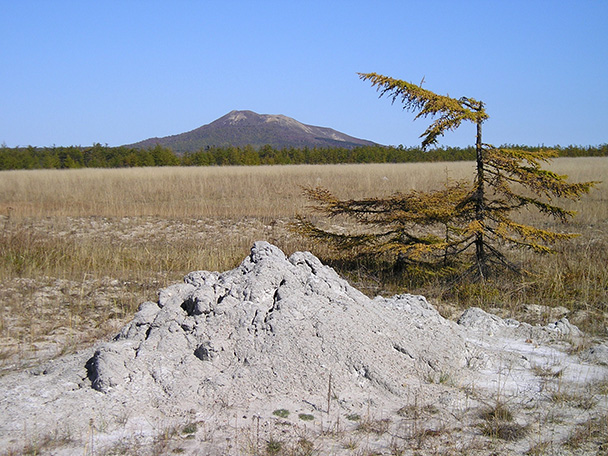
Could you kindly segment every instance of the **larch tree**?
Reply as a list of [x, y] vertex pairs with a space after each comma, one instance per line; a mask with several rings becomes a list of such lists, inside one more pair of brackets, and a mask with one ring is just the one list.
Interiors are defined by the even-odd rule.
[[468, 97], [456, 98], [436, 94], [415, 84], [372, 73], [359, 73], [360, 79], [371, 82], [381, 95], [402, 103], [404, 110], [416, 112], [415, 118], [435, 118], [421, 136], [423, 149], [436, 144], [440, 136], [459, 127], [464, 122], [472, 122], [476, 127], [476, 159], [475, 176], [471, 183], [448, 182], [442, 190], [427, 192], [414, 191], [396, 194], [389, 197], [358, 200], [339, 200], [324, 188], [310, 188], [305, 191], [315, 210], [329, 217], [341, 215], [352, 218], [365, 228], [357, 233], [338, 233], [320, 228], [304, 217], [299, 218], [295, 226], [298, 231], [314, 238], [329, 242], [342, 252], [391, 253], [400, 261], [448, 266], [465, 255], [471, 258], [463, 275], [469, 275], [472, 280], [485, 280], [494, 270], [505, 268], [518, 271], [518, 267], [505, 257], [504, 246], [524, 248], [541, 253], [551, 252], [554, 242], [572, 238], [576, 234], [556, 232], [520, 223], [513, 218], [515, 213], [525, 208], [533, 208], [548, 216], [565, 221], [575, 214], [559, 206], [553, 201], [557, 198], [578, 199], [594, 186], [596, 182], [568, 183], [567, 177], [542, 168], [541, 164], [549, 161], [557, 155], [553, 150], [531, 152], [519, 149], [499, 148], [484, 143], [482, 139], [482, 125], [489, 118], [483, 102]]

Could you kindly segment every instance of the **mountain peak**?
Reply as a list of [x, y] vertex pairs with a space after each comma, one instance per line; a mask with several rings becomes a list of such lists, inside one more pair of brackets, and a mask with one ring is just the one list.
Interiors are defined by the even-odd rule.
[[227, 122], [236, 123], [240, 122], [245, 121], [253, 116], [258, 116], [260, 115], [252, 111], [246, 110], [234, 110], [229, 113], [220, 119], [226, 118]]
[[243, 147], [247, 145], [259, 148], [265, 145], [269, 145], [275, 148], [334, 147], [352, 148], [365, 145], [375, 145], [373, 142], [356, 138], [326, 127], [321, 127], [304, 124], [290, 117], [280, 114], [259, 114], [249, 110], [233, 110], [212, 122], [189, 132], [160, 138], [152, 138], [130, 145], [131, 147], [148, 148], [158, 144], [171, 149], [176, 153], [194, 152], [207, 147], [221, 147], [232, 146]]

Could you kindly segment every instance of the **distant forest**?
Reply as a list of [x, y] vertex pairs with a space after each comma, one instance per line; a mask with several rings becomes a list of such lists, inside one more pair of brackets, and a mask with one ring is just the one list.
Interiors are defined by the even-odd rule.
[[[277, 149], [267, 146], [257, 149], [250, 146], [240, 147], [212, 147], [178, 156], [169, 149], [159, 145], [148, 149], [139, 149], [122, 146], [112, 147], [96, 144], [89, 147], [74, 146], [64, 147], [20, 147], [16, 148], [0, 147], [0, 170], [25, 169], [109, 168], [159, 166], [217, 166], [240, 165], [317, 164], [428, 162], [447, 161], [470, 161], [475, 159], [475, 147], [460, 148], [454, 147], [443, 147], [425, 151], [416, 147], [361, 146], [353, 149], [341, 148], [289, 148]], [[597, 146], [556, 146], [550, 148], [558, 151], [560, 157], [608, 156], [608, 143]], [[541, 147], [517, 146], [509, 145], [504, 147], [518, 148], [530, 151], [541, 149]]]

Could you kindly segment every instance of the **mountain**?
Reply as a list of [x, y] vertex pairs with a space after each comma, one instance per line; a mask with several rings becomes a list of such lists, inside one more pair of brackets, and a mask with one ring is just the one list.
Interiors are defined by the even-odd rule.
[[197, 151], [203, 148], [211, 146], [241, 146], [252, 145], [255, 149], [267, 144], [275, 148], [334, 147], [353, 148], [359, 146], [377, 144], [373, 142], [356, 138], [329, 128], [307, 125], [285, 115], [262, 115], [248, 110], [240, 111], [234, 110], [211, 123], [185, 133], [159, 138], [150, 138], [128, 146], [142, 148], [150, 148], [158, 144], [171, 149], [178, 154]]

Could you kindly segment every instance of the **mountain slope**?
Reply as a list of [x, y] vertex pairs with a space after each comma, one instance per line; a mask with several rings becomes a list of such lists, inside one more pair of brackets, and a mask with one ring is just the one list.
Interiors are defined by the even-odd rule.
[[297, 148], [312, 147], [340, 147], [351, 148], [364, 145], [374, 145], [375, 143], [350, 136], [329, 128], [315, 126], [303, 124], [292, 118], [282, 115], [261, 115], [251, 111], [238, 111], [234, 110], [211, 123], [185, 133], [159, 138], [151, 138], [128, 146], [145, 148], [153, 147], [157, 144], [171, 149], [176, 153], [193, 152], [209, 146], [243, 146], [250, 145], [257, 148], [267, 144], [275, 148], [293, 147]]

